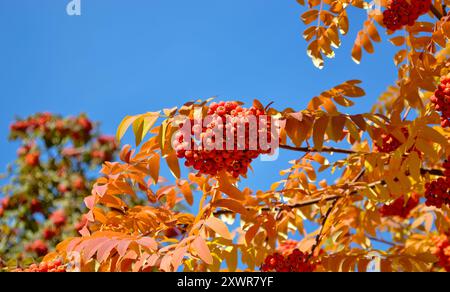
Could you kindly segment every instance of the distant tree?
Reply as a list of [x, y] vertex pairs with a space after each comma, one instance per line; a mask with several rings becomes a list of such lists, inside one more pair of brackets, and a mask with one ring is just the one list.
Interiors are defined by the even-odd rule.
[[9, 172], [1, 189], [0, 202], [0, 254], [1, 264], [9, 266], [25, 265], [37, 261], [59, 242], [70, 236], [75, 236], [80, 229], [85, 225], [87, 219], [81, 215], [86, 211], [83, 202], [84, 198], [90, 194], [90, 190], [93, 184], [93, 176], [104, 162], [114, 159], [117, 151], [117, 144], [114, 136], [100, 135], [97, 125], [90, 120], [84, 115], [66, 118], [48, 113], [40, 113], [24, 119], [18, 119], [10, 126], [10, 140], [20, 142], [16, 160], [9, 168]]

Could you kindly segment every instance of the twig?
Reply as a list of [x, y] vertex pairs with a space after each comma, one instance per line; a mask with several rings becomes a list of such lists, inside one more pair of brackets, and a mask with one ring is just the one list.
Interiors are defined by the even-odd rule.
[[316, 235], [315, 242], [311, 249], [311, 254], [310, 252], [309, 257], [312, 257], [315, 253], [316, 249], [319, 247], [322, 240], [324, 230], [327, 223], [328, 219], [336, 205], [339, 200], [339, 198], [336, 198], [333, 202], [332, 204], [323, 218], [321, 225], [321, 228], [318, 234]]
[[405, 121], [407, 118], [412, 108], [410, 107], [412, 106], [408, 106], [406, 111], [405, 112], [403, 117], [403, 121]]
[[430, 10], [436, 18], [440, 20], [443, 16], [436, 8], [435, 6], [431, 4], [430, 6]]
[[[332, 212], [336, 206], [338, 202], [342, 197], [340, 196], [334, 200], [332, 204], [325, 215], [322, 221], [322, 225], [320, 230], [316, 237], [315, 242], [311, 249], [311, 254], [310, 252], [309, 257], [311, 257], [315, 254], [316, 250], [320, 245], [322, 240], [324, 230], [330, 216]], [[365, 168], [363, 168], [359, 173], [352, 181], [352, 182], [356, 182], [360, 180], [363, 176], [365, 172]]]
[[347, 149], [344, 149], [332, 147], [323, 147], [320, 150], [309, 147], [297, 147], [286, 145], [280, 145], [279, 148], [289, 150], [301, 152], [325, 152], [347, 154], [354, 154], [361, 153], [356, 151], [355, 151]]
[[[324, 197], [320, 197], [303, 201], [299, 203], [293, 204], [282, 204], [278, 205], [275, 209], [276, 211], [281, 210], [288, 210], [301, 208], [306, 207], [317, 204], [321, 202], [327, 202], [335, 200], [344, 197], [341, 195], [331, 195]], [[443, 176], [444, 174], [442, 170], [432, 169], [421, 169], [422, 174], [428, 173], [432, 175]], [[225, 215], [233, 213], [233, 211], [227, 210], [221, 210], [213, 212], [215, 216]], [[274, 208], [267, 207], [263, 207], [258, 210], [263, 211], [270, 211]], [[359, 191], [354, 191], [349, 194], [349, 196], [357, 195]], [[385, 181], [379, 181], [380, 184], [385, 184]], [[248, 212], [252, 210], [251, 208], [247, 208]], [[287, 191], [292, 189], [288, 189]]]
[[444, 176], [444, 172], [442, 170], [436, 169], [428, 169], [422, 168], [420, 171], [422, 175], [427, 174], [438, 176]]

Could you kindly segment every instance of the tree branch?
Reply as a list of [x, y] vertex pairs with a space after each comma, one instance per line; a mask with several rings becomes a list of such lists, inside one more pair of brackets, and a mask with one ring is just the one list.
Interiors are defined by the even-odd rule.
[[[311, 257], [315, 254], [316, 250], [321, 244], [325, 227], [332, 212], [336, 206], [338, 202], [342, 197], [339, 197], [335, 199], [325, 215], [322, 221], [321, 228], [319, 232], [316, 237], [315, 242], [311, 249], [311, 254], [310, 252], [309, 257]], [[354, 183], [359, 181], [363, 176], [365, 172], [365, 168], [364, 167], [352, 181]]]
[[327, 224], [328, 219], [336, 205], [339, 200], [339, 198], [336, 198], [333, 202], [332, 204], [327, 211], [327, 212], [323, 218], [320, 230], [315, 239], [315, 242], [311, 249], [311, 254], [310, 252], [309, 257], [312, 257], [315, 253], [317, 249], [322, 241], [323, 233], [325, 228], [326, 222]]
[[436, 8], [432, 3], [430, 6], [430, 10], [436, 18], [440, 20], [443, 16]]
[[442, 170], [436, 169], [427, 169], [423, 168], [420, 170], [422, 175], [427, 174], [438, 176], [444, 176], [444, 172]]
[[279, 148], [293, 151], [304, 152], [330, 152], [346, 154], [354, 154], [361, 153], [356, 151], [355, 151], [347, 149], [344, 149], [332, 147], [324, 147], [320, 150], [309, 147], [297, 147], [286, 145], [280, 145]]
[[[293, 204], [280, 204], [275, 207], [275, 211], [282, 210], [288, 210], [301, 208], [306, 207], [317, 204], [323, 201], [326, 202], [333, 201], [343, 197], [345, 197], [341, 195], [332, 195], [324, 197], [320, 197], [303, 201], [299, 203]], [[428, 173], [429, 174], [439, 176], [444, 176], [443, 170], [431, 169], [421, 169], [421, 173], [424, 174]], [[227, 210], [221, 210], [213, 212], [215, 216], [225, 215], [234, 213], [233, 211]], [[270, 211], [274, 208], [265, 207], [258, 209], [265, 212]], [[357, 195], [359, 191], [354, 191], [349, 194], [350, 196]], [[377, 183], [385, 184], [384, 180]], [[251, 208], [247, 208], [247, 210], [251, 211]]]

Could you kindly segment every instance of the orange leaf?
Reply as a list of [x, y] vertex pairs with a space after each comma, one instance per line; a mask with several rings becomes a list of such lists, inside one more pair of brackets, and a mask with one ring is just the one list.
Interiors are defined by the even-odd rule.
[[225, 172], [221, 172], [218, 178], [219, 185], [218, 190], [226, 194], [230, 197], [236, 200], [245, 200], [245, 195], [238, 189], [231, 184]]
[[220, 235], [224, 238], [230, 240], [234, 239], [233, 238], [227, 227], [225, 223], [219, 219], [215, 217], [211, 217], [206, 220], [205, 224], [215, 232]]
[[101, 263], [106, 260], [109, 256], [112, 250], [116, 247], [119, 242], [115, 240], [109, 240], [105, 242], [98, 248], [97, 253], [97, 260]]
[[156, 241], [152, 238], [148, 237], [144, 237], [140, 239], [135, 242], [138, 243], [138, 244], [146, 247], [154, 251], [156, 251], [158, 249], [158, 245]]
[[189, 182], [185, 181], [180, 187], [180, 190], [189, 205], [192, 206], [193, 204], [194, 198], [193, 200], [193, 195]]
[[216, 207], [219, 207], [228, 209], [236, 213], [242, 214], [245, 215], [248, 213], [247, 209], [239, 202], [235, 200], [229, 199], [219, 199], [221, 200], [217, 200], [213, 205]]
[[174, 268], [174, 270], [178, 270], [179, 266], [181, 266], [182, 262], [183, 259], [187, 251], [187, 247], [181, 247], [183, 248], [179, 248], [174, 251], [172, 259], [172, 264]]
[[170, 170], [172, 174], [175, 178], [180, 178], [181, 174], [180, 172], [180, 168], [179, 164], [178, 159], [175, 152], [173, 151], [171, 151], [165, 158]]
[[207, 264], [209, 265], [213, 264], [213, 259], [211, 255], [211, 253], [205, 241], [202, 237], [197, 237], [192, 243], [192, 245], [191, 245], [197, 253], [200, 258]]
[[328, 125], [329, 120], [329, 116], [323, 116], [316, 120], [316, 121], [313, 128], [313, 138], [315, 149], [320, 151], [321, 150], [323, 145], [325, 132]]
[[150, 168], [150, 174], [154, 182], [154, 184], [157, 184], [159, 179], [160, 163], [160, 156], [158, 153], [154, 153], [154, 155], [150, 158], [149, 162]]
[[258, 231], [260, 227], [260, 224], [256, 224], [249, 228], [245, 235], [245, 238], [247, 245], [251, 245], [251, 243], [253, 239]]

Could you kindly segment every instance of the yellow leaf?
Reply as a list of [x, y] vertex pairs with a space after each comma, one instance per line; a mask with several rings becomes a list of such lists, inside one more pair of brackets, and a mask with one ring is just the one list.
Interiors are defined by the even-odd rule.
[[432, 128], [428, 127], [424, 127], [423, 130], [422, 132], [421, 130], [421, 137], [425, 139], [441, 145], [444, 147], [448, 144], [447, 138], [440, 133], [436, 130]]
[[140, 143], [141, 143], [142, 139], [143, 132], [144, 120], [142, 116], [139, 116], [133, 123], [133, 130], [135, 137], [135, 143], [137, 147]]
[[142, 134], [140, 139], [142, 141], [150, 130], [154, 125], [158, 119], [159, 117], [159, 112], [152, 112], [144, 115], [143, 129]]
[[123, 137], [127, 130], [131, 125], [139, 116], [126, 116], [122, 121], [118, 128], [116, 135], [117, 140], [120, 141]]

